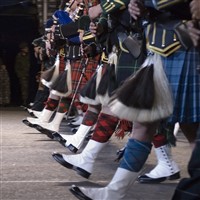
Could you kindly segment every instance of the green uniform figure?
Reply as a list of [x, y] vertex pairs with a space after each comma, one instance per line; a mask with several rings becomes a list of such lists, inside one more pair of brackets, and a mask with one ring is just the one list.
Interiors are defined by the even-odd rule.
[[15, 62], [15, 71], [19, 81], [20, 86], [21, 98], [22, 105], [27, 105], [28, 94], [29, 86], [29, 76], [30, 64], [29, 51], [28, 44], [23, 42], [19, 45], [20, 50], [21, 51], [17, 54]]
[[6, 67], [3, 62], [1, 58], [0, 59], [0, 104], [1, 106], [5, 106], [9, 104], [10, 102], [10, 82], [8, 73]]

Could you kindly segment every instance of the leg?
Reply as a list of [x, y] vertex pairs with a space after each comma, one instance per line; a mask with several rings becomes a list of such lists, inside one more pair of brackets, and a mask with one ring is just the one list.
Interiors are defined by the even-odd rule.
[[30, 127], [34, 127], [35, 129], [38, 125], [42, 125], [44, 123], [48, 123], [51, 117], [54, 112], [54, 111], [58, 105], [58, 103], [60, 99], [59, 97], [54, 95], [50, 93], [48, 100], [47, 100], [45, 108], [42, 110], [41, 114], [38, 119], [29, 117], [28, 118], [23, 120], [23, 123]]
[[180, 178], [180, 171], [178, 167], [178, 166], [173, 159], [171, 152], [171, 146], [170, 141], [167, 140], [167, 137], [171, 137], [168, 135], [173, 135], [174, 126], [169, 125], [166, 127], [161, 124], [163, 123], [161, 123], [158, 131], [161, 131], [162, 133], [154, 135], [153, 141], [155, 153], [158, 161], [156, 167], [151, 170], [150, 172], [145, 174], [138, 177], [138, 181], [141, 183], [159, 183], [164, 181], [168, 179], [173, 180]]
[[37, 94], [36, 94], [33, 106], [30, 108], [34, 111], [40, 111], [40, 112], [44, 109], [45, 105], [46, 100], [47, 101], [49, 94], [49, 87], [48, 89], [45, 85], [44, 88], [38, 89]]
[[67, 111], [69, 106], [68, 103], [69, 102], [67, 98], [61, 98], [61, 99], [58, 106], [57, 110], [53, 119], [51, 122], [43, 123], [40, 125], [38, 123], [37, 130], [40, 131], [42, 133], [46, 134], [49, 138], [53, 139], [53, 135], [51, 135], [55, 132], [58, 132], [59, 130], [60, 125]]
[[196, 200], [200, 199], [200, 189], [199, 191], [200, 185], [200, 161], [199, 157], [200, 147], [200, 131], [198, 131], [198, 135], [197, 136], [195, 145], [189, 162], [188, 167], [188, 171], [190, 176], [189, 178], [185, 178], [181, 180], [176, 188], [176, 189], [172, 198], [172, 200], [186, 200], [184, 199], [191, 200]]
[[106, 200], [110, 199], [121, 200], [125, 199], [126, 194], [128, 190], [136, 179], [138, 173], [141, 169], [146, 161], [151, 150], [151, 142], [157, 126], [157, 123], [148, 124], [144, 124], [134, 123], [132, 135], [127, 144], [125, 151], [124, 156], [113, 178], [109, 184], [105, 187], [101, 188], [90, 188], [78, 187], [73, 185], [70, 190], [75, 196], [79, 198], [81, 197], [86, 200], [90, 199], [97, 200], [101, 199], [102, 200]]
[[100, 114], [101, 107], [100, 105], [94, 106], [89, 105], [87, 110], [84, 116], [82, 124], [79, 127], [77, 131], [74, 135], [70, 135], [54, 133], [53, 136], [55, 140], [59, 141], [62, 145], [66, 147], [71, 151], [75, 153], [80, 149], [83, 143], [86, 136], [92, 128], [96, 123], [98, 118], [99, 112]]
[[70, 169], [75, 168], [78, 174], [86, 178], [89, 178], [93, 170], [93, 166], [96, 159], [99, 153], [105, 146], [115, 130], [118, 123], [118, 118], [108, 114], [108, 108], [106, 113], [103, 112], [104, 109], [101, 110], [103, 111], [99, 114], [97, 123], [95, 127], [93, 135], [86, 146], [82, 152], [82, 153], [75, 155], [68, 155], [56, 153], [53, 154], [54, 159], [62, 165]]
[[77, 99], [75, 99], [73, 104], [77, 111], [78, 116], [77, 116], [75, 121], [71, 122], [70, 125], [72, 128], [75, 128], [81, 125], [82, 122], [84, 117], [84, 110], [82, 108], [82, 103], [79, 103], [81, 102]]

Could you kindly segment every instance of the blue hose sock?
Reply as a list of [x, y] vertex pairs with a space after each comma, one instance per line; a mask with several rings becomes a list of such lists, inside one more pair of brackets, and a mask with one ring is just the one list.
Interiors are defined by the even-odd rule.
[[147, 142], [143, 142], [133, 139], [129, 139], [126, 145], [126, 147], [123, 158], [120, 163], [120, 166], [118, 167], [123, 168], [129, 170], [129, 171], [138, 172], [140, 171], [147, 159], [151, 151], [152, 144]]

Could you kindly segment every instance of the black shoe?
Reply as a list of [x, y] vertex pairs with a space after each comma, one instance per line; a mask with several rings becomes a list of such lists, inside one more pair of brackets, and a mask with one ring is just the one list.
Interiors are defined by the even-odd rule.
[[138, 177], [137, 181], [140, 183], [160, 183], [166, 180], [175, 180], [180, 178], [180, 172], [178, 172], [172, 175], [167, 177], [155, 178], [148, 177], [147, 175], [142, 175]]
[[65, 161], [62, 155], [58, 153], [53, 153], [52, 155], [55, 160], [63, 166], [69, 169], [73, 169], [73, 165]]
[[26, 125], [32, 128], [35, 128], [36, 125], [31, 123], [26, 119], [23, 119], [22, 122]]
[[79, 188], [80, 187], [78, 187], [74, 185], [72, 185], [70, 189], [69, 189], [71, 193], [75, 196], [80, 200], [92, 200], [92, 199], [85, 195]]
[[57, 141], [63, 146], [68, 148], [71, 152], [76, 153], [77, 153], [78, 149], [74, 146], [71, 144], [68, 146], [65, 145], [67, 141], [59, 134], [60, 133], [55, 132], [51, 135], [53, 135], [53, 139]]
[[74, 146], [71, 144], [66, 147], [72, 152], [75, 153], [77, 153], [78, 149]]
[[70, 124], [68, 125], [72, 128], [76, 128], [80, 126], [81, 125]]
[[78, 131], [78, 127], [76, 128], [71, 128], [71, 132], [74, 134]]
[[29, 115], [34, 118], [37, 118], [34, 114], [33, 112], [29, 112]]
[[55, 139], [53, 137], [53, 133], [55, 133], [55, 132], [48, 129], [46, 129], [39, 125], [35, 125], [35, 128], [40, 132], [46, 135], [48, 135], [46, 136], [50, 138], [51, 139]]
[[69, 169], [72, 169], [76, 171], [77, 173], [78, 174], [82, 176], [83, 177], [88, 179], [90, 176], [92, 174], [83, 169], [79, 167], [77, 167], [71, 164], [64, 160], [63, 156], [61, 154], [57, 153], [53, 153], [52, 155], [55, 160], [59, 163], [65, 167]]
[[54, 140], [59, 142], [62, 146], [67, 147], [65, 145], [66, 141], [59, 133], [55, 132], [52, 134]]

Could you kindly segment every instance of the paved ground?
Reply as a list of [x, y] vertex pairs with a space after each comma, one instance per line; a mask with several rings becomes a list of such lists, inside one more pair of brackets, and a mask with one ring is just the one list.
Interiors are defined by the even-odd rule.
[[[94, 171], [89, 180], [85, 179], [77, 174], [73, 171], [67, 169], [58, 164], [52, 157], [51, 155], [54, 151], [68, 154], [72, 154], [68, 150], [61, 146], [58, 142], [48, 139], [46, 135], [40, 134], [37, 130], [27, 127], [21, 122], [23, 118], [27, 117], [28, 113], [20, 108], [2, 108], [0, 111], [0, 180], [0, 199], [3, 200], [77, 200], [68, 190], [71, 185], [75, 183], [78, 185], [85, 185], [104, 186], [110, 181], [118, 165], [114, 160], [116, 157], [116, 150], [122, 147], [128, 138], [125, 138], [122, 142], [113, 136], [109, 143], [99, 156], [96, 162]], [[170, 200], [178, 181], [167, 181], [161, 184], [139, 184], [136, 181], [125, 200]], [[179, 165], [182, 177], [187, 177], [187, 164], [191, 151], [187, 142], [183, 135], [179, 131], [177, 138], [178, 140], [176, 148], [173, 148], [173, 154], [175, 159]], [[142, 172], [149, 171], [153, 166], [155, 162], [155, 156], [153, 150], [147, 162], [142, 171]], [[66, 128], [64, 122], [62, 125], [62, 130]]]

